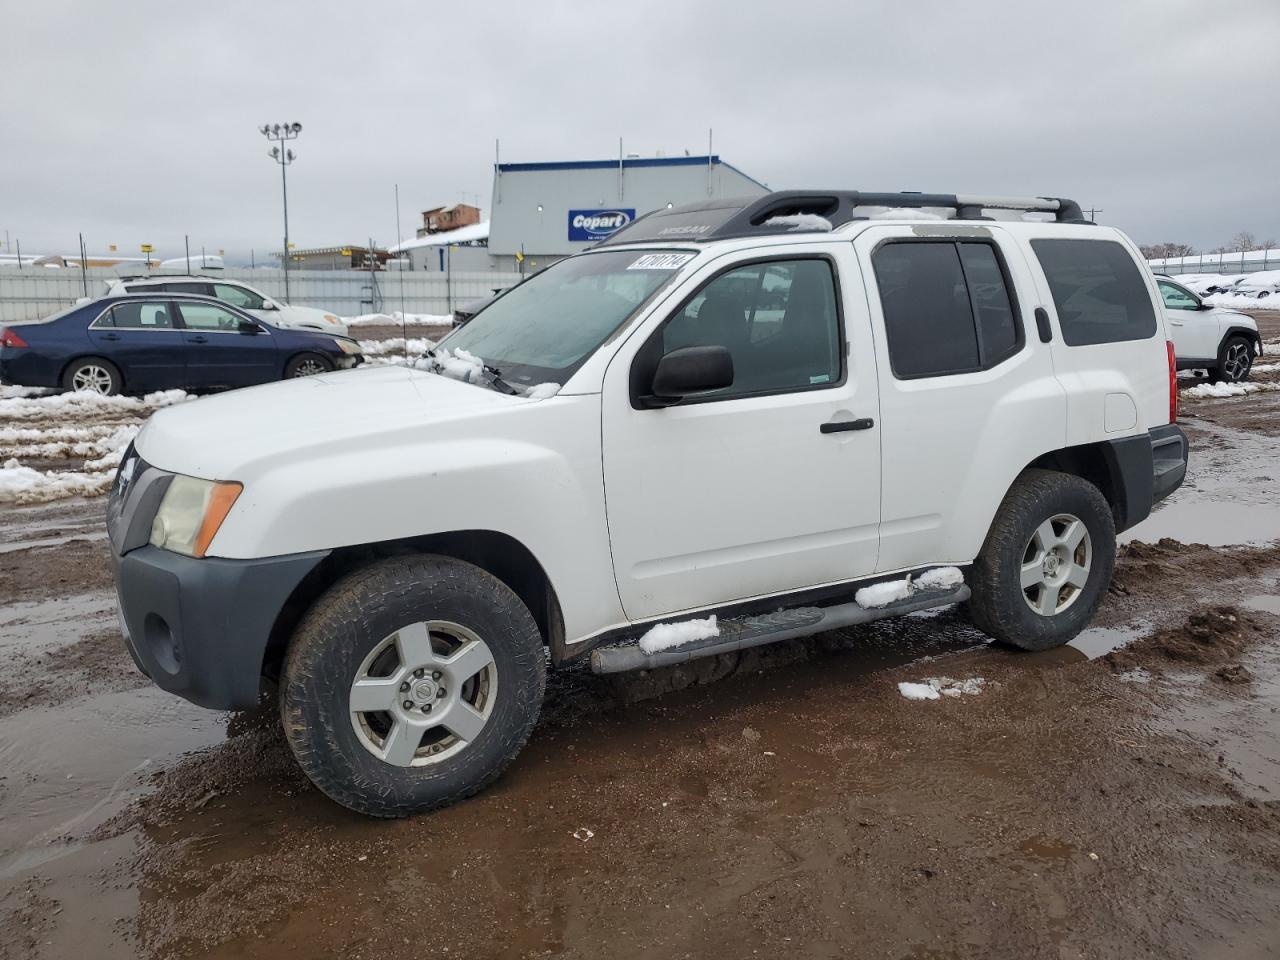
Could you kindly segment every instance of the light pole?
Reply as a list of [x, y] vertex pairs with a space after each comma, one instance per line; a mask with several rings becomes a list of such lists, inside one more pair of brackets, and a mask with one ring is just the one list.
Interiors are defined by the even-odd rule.
[[293, 151], [284, 146], [285, 142], [297, 138], [300, 134], [302, 128], [299, 122], [282, 124], [265, 124], [258, 129], [269, 141], [276, 141], [276, 145], [272, 146], [268, 155], [280, 165], [282, 178], [283, 217], [284, 221], [284, 243], [281, 263], [284, 270], [285, 294], [285, 302], [290, 299], [289, 282], [289, 254], [286, 169], [296, 159]]

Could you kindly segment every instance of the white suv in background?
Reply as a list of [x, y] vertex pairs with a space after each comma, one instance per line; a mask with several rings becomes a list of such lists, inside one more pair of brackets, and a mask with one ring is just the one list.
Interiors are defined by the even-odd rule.
[[[277, 680], [284, 732], [305, 774], [334, 800], [373, 816], [401, 816], [457, 801], [492, 782], [523, 747], [538, 718], [548, 669], [586, 661], [597, 674], [658, 667], [959, 602], [979, 629], [1011, 647], [1040, 651], [1065, 643], [1089, 623], [1112, 579], [1117, 533], [1142, 521], [1185, 477], [1187, 440], [1176, 423], [1176, 372], [1158, 289], [1136, 246], [1118, 230], [1090, 224], [1070, 200], [792, 191], [657, 211], [517, 285], [442, 340], [421, 370], [387, 366], [237, 391], [158, 411], [125, 455], [108, 503], [108, 528], [126, 645], [158, 686], [213, 709], [255, 706], [263, 677]], [[985, 210], [1033, 211], [1054, 221], [992, 221]], [[950, 221], [899, 208], [950, 208]]]
[[306, 329], [348, 337], [348, 328], [344, 321], [336, 315], [316, 308], [295, 306], [272, 298], [243, 282], [213, 277], [169, 274], [107, 281], [108, 294], [168, 292], [202, 295], [216, 298], [243, 310], [274, 326], [289, 329]]
[[1156, 278], [1169, 323], [1179, 370], [1206, 369], [1212, 379], [1228, 382], [1239, 382], [1248, 378], [1255, 357], [1262, 353], [1261, 341], [1256, 322], [1247, 315], [1216, 306], [1203, 300], [1185, 286], [1165, 276]]

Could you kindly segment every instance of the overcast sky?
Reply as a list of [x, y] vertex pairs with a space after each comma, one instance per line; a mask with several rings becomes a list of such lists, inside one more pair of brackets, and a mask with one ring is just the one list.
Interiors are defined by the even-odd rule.
[[194, 247], [260, 257], [280, 245], [280, 179], [258, 125], [296, 120], [304, 127], [289, 174], [291, 238], [299, 247], [396, 238], [393, 185], [399, 182], [403, 233], [410, 236], [422, 209], [477, 194], [488, 207], [496, 137], [505, 162], [609, 158], [623, 136], [627, 152], [704, 153], [711, 126], [717, 154], [773, 188], [818, 187], [1069, 196], [1142, 242], [1177, 240], [1212, 248], [1244, 228], [1263, 238], [1280, 234], [1280, 2], [1072, 2], [1032, 0], [1001, 2], [611, 2], [305, 2], [5, 2], [0, 59], [5, 66], [0, 111], [0, 228], [21, 239], [24, 252], [71, 252], [82, 229], [91, 252], [152, 242], [162, 254], [177, 255], [188, 232]]

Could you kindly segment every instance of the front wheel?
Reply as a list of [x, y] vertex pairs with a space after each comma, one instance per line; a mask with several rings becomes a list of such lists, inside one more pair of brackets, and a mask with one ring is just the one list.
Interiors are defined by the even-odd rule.
[[1247, 338], [1237, 335], [1228, 338], [1222, 346], [1218, 365], [1215, 371], [1211, 371], [1215, 380], [1230, 383], [1242, 382], [1248, 378], [1253, 360], [1253, 346]]
[[319, 354], [313, 353], [302, 353], [290, 359], [285, 369], [285, 378], [298, 378], [332, 371], [335, 367], [329, 359]]
[[317, 787], [340, 804], [373, 817], [401, 817], [447, 805], [474, 794], [497, 778], [525, 744], [537, 720], [546, 681], [542, 638], [530, 612], [508, 586], [476, 566], [448, 557], [418, 556], [384, 560], [342, 579], [314, 604], [296, 632], [285, 660], [280, 708], [286, 736], [302, 769]]
[[1054, 471], [1033, 469], [1023, 472], [1005, 496], [982, 549], [971, 570], [969, 611], [974, 624], [996, 640], [1026, 650], [1045, 650], [1067, 643], [1087, 625], [1103, 598], [1113, 573], [1115, 556], [1115, 528], [1111, 508], [1097, 487], [1079, 477]]

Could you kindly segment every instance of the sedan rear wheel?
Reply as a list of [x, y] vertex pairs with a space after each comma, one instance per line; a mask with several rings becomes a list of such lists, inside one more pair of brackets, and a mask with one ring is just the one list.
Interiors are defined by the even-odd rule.
[[66, 389], [78, 392], [95, 393], [101, 395], [116, 395], [121, 391], [122, 380], [118, 369], [108, 361], [100, 358], [85, 358], [72, 364], [64, 374], [63, 383]]

